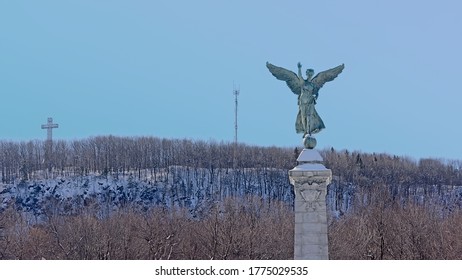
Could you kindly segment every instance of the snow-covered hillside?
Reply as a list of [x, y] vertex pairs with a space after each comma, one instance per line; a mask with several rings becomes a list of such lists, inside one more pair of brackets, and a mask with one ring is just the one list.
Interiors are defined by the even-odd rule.
[[128, 205], [143, 210], [156, 206], [169, 207], [183, 207], [188, 209], [193, 217], [198, 216], [215, 202], [227, 197], [248, 195], [257, 196], [269, 203], [273, 200], [281, 200], [291, 204], [293, 200], [292, 189], [288, 181], [287, 172], [283, 170], [263, 169], [214, 170], [213, 174], [207, 169], [173, 166], [155, 178], [146, 175], [139, 177], [134, 174], [91, 175], [81, 176], [58, 176], [54, 178], [29, 180], [0, 185], [0, 210], [11, 206], [39, 220], [49, 213], [54, 213], [67, 215], [78, 213], [88, 207], [96, 208], [103, 216], [120, 207]]
[[[143, 211], [156, 206], [169, 208], [178, 207], [187, 209], [193, 217], [199, 217], [217, 202], [229, 197], [255, 196], [269, 203], [276, 200], [292, 205], [294, 196], [292, 187], [289, 183], [287, 170], [263, 168], [234, 169], [213, 169], [172, 166], [153, 177], [150, 172], [142, 172], [123, 174], [70, 176], [63, 174], [46, 179], [44, 175], [34, 176], [36, 179], [17, 181], [10, 184], [0, 184], [0, 211], [10, 206], [24, 213], [34, 220], [41, 220], [48, 214], [70, 215], [84, 211], [90, 207], [102, 216], [108, 215], [111, 211], [128, 205]], [[387, 192], [393, 201], [439, 204], [448, 209], [462, 206], [462, 186], [408, 186], [390, 185]], [[351, 210], [355, 204], [366, 205], [372, 199], [388, 199], [384, 197], [371, 198], [367, 187], [358, 187], [349, 182], [340, 182], [336, 175], [328, 188], [327, 197], [328, 211], [332, 217], [338, 217]]]

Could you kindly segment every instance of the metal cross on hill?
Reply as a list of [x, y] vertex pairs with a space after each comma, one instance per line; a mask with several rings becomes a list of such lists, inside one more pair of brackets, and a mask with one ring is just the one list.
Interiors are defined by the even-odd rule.
[[47, 129], [47, 139], [48, 141], [52, 141], [52, 129], [54, 128], [58, 128], [58, 124], [53, 124], [53, 119], [50, 117], [49, 117], [46, 125], [41, 125], [42, 130], [43, 129]]

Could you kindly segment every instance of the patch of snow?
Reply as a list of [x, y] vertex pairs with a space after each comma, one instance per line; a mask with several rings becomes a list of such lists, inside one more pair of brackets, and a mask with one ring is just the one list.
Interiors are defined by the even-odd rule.
[[292, 170], [301, 171], [323, 171], [328, 170], [325, 166], [319, 163], [304, 163], [306, 164], [302, 164], [297, 166]]

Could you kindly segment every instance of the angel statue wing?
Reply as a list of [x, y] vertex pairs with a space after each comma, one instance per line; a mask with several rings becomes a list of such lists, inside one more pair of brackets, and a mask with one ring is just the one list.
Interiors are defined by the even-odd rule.
[[342, 64], [334, 68], [324, 71], [318, 73], [311, 81], [316, 87], [319, 90], [325, 83], [333, 80], [341, 73], [344, 68], [344, 64]]
[[274, 76], [279, 80], [285, 81], [286, 82], [288, 86], [294, 94], [299, 95], [301, 94], [301, 89], [303, 85], [303, 80], [298, 77], [295, 73], [289, 70], [273, 65], [268, 62], [267, 61], [266, 65], [269, 70], [273, 76]]

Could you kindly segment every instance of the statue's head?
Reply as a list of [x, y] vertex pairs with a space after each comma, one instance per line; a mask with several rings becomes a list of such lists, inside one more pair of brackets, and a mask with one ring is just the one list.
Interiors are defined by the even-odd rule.
[[314, 73], [314, 70], [312, 69], [307, 69], [306, 72], [307, 79], [309, 80], [313, 77]]

